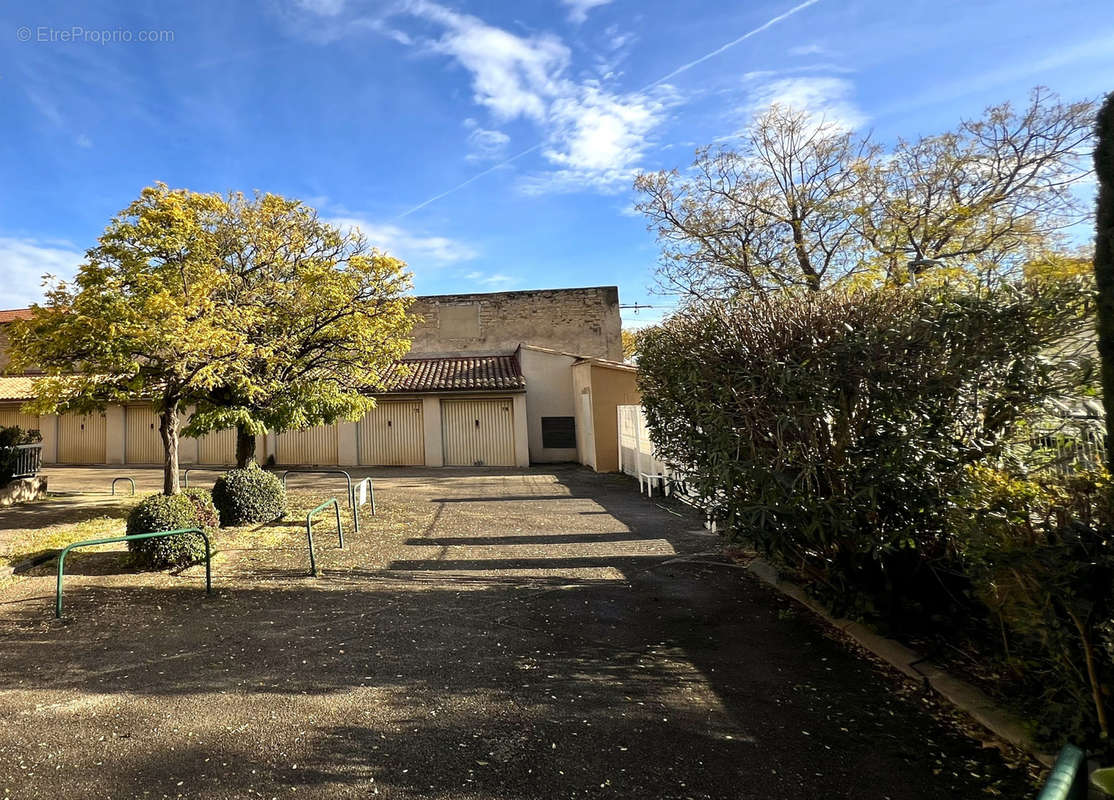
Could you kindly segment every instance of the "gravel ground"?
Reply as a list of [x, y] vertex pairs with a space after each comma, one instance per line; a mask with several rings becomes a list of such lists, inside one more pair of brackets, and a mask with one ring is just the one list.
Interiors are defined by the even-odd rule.
[[[717, 545], [688, 512], [639, 495], [632, 481], [573, 469], [376, 471], [378, 517], [363, 516], [359, 536], [346, 525], [347, 548], [338, 550], [328, 520], [315, 529], [321, 578], [308, 578], [303, 522], [291, 518], [225, 544], [214, 566], [214, 596], [202, 592], [202, 572], [113, 575], [114, 553], [92, 554], [67, 581], [65, 620], [52, 619], [53, 582], [48, 566], [0, 591], [0, 788], [11, 798], [251, 797], [540, 798], [927, 798], [1030, 795], [1027, 769], [967, 735], [917, 689], [859, 653], [741, 569], [692, 557]], [[291, 476], [291, 487], [307, 502], [332, 490], [328, 480]], [[88, 471], [53, 471], [51, 486], [88, 483]]]

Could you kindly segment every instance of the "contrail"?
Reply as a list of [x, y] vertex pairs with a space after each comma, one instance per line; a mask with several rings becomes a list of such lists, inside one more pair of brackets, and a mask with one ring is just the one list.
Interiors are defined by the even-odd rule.
[[[647, 84], [635, 93], [640, 93], [657, 86], [730, 49], [803, 10], [821, 1], [819, 0], [806, 0], [799, 4], [746, 33], [706, 54], [675, 69], [667, 74]], [[398, 215], [395, 219], [401, 219], [465, 187], [492, 172], [510, 164], [542, 147], [543, 141], [532, 146], [478, 173], [449, 189], [425, 200]]]

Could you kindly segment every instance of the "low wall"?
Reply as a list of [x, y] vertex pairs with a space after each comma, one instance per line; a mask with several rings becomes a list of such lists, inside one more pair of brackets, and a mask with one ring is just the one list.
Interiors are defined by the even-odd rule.
[[41, 499], [46, 496], [47, 488], [47, 479], [44, 475], [26, 478], [18, 478], [0, 489], [0, 507]]

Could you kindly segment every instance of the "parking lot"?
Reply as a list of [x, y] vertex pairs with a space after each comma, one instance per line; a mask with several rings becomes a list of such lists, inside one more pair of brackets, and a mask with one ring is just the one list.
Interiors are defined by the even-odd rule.
[[[324, 521], [317, 535], [321, 576], [309, 578], [303, 519], [288, 519], [261, 532], [257, 545], [218, 548], [210, 597], [197, 566], [177, 575], [116, 569], [112, 552], [76, 560], [66, 586], [66, 618], [53, 620], [54, 578], [48, 562], [0, 591], [0, 785], [10, 797], [209, 797], [652, 798], [973, 797], [985, 791], [1020, 797], [1029, 792], [1025, 771], [1009, 768], [1000, 753], [961, 733], [920, 691], [848, 647], [797, 607], [714, 553], [719, 543], [687, 508], [640, 495], [630, 479], [563, 467], [554, 469], [353, 471], [374, 476], [379, 514], [363, 513], [360, 535], [349, 527], [341, 551]], [[35, 514], [81, 514], [86, 495], [0, 512], [0, 530], [34, 524]], [[103, 492], [116, 469], [53, 469], [50, 488]], [[343, 479], [290, 475], [292, 492], [344, 498]], [[158, 488], [159, 472], [133, 470], [142, 493]], [[208, 486], [215, 474], [198, 473], [190, 482]]]

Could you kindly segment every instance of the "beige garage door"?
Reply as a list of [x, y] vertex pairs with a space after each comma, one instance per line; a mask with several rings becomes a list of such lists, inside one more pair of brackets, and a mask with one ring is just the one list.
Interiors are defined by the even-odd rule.
[[161, 437], [159, 417], [151, 405], [127, 405], [125, 409], [125, 462], [129, 464], [161, 464], [164, 460], [164, 450]]
[[446, 466], [511, 466], [515, 465], [514, 440], [513, 403], [510, 398], [502, 399], [467, 400], [441, 400], [444, 458]]
[[235, 464], [236, 436], [236, 429], [228, 429], [221, 431], [208, 433], [198, 439], [198, 456], [197, 463], [201, 465], [218, 466], [229, 466]]
[[408, 466], [425, 464], [423, 410], [422, 401], [382, 401], [361, 419], [358, 425], [358, 464], [364, 465]]
[[106, 420], [103, 414], [82, 415], [72, 414], [65, 414], [58, 417], [58, 462], [64, 464], [104, 464], [106, 460]]
[[0, 427], [6, 427], [17, 426], [25, 430], [39, 429], [39, 417], [36, 415], [29, 415], [21, 412], [19, 403], [14, 403], [10, 404], [0, 404]]
[[304, 430], [283, 432], [276, 437], [276, 462], [285, 465], [310, 465], [335, 466], [338, 461], [337, 425], [319, 426]]

